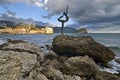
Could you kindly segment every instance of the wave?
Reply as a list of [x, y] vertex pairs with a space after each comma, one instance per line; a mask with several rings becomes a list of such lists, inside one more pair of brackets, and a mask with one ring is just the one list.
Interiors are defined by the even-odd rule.
[[[100, 71], [104, 71], [114, 74], [114, 73], [118, 74], [120, 70], [120, 64], [113, 60], [108, 63], [112, 68], [106, 68], [102, 66], [98, 65]], [[120, 58], [120, 57], [119, 56], [119, 58]]]
[[120, 46], [114, 46], [110, 45], [112, 46], [107, 46], [108, 48], [115, 49], [120, 49]]
[[6, 43], [4, 41], [0, 40], [0, 44]]

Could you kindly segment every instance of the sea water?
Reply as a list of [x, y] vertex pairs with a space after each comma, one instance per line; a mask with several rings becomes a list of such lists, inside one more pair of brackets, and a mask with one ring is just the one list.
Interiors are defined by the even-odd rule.
[[[70, 33], [66, 33], [65, 35], [80, 36], [92, 36], [96, 42], [98, 42], [106, 46], [112, 50], [116, 55], [116, 58], [120, 58], [120, 33], [92, 33], [86, 34]], [[0, 35], [0, 44], [1, 44], [7, 41], [7, 39], [18, 40], [23, 40], [28, 42], [33, 43], [39, 46], [52, 45], [53, 38], [58, 35], [60, 35], [58, 32], [57, 34], [47, 35], [43, 34], [29, 35], [22, 35], [24, 34], [14, 35], [8, 34]], [[110, 62], [109, 61], [109, 65], [113, 66], [112, 67], [112, 69], [106, 68], [99, 66], [99, 69], [103, 71], [106, 71], [112, 73], [118, 73], [120, 70], [120, 64], [116, 62], [113, 60]]]

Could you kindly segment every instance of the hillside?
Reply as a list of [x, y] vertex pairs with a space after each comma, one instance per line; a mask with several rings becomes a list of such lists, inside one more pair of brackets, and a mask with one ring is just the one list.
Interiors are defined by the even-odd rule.
[[76, 31], [78, 33], [88, 33], [87, 29], [86, 28], [82, 28]]
[[15, 27], [15, 23], [10, 21], [8, 21], [0, 20], [0, 27], [1, 29], [4, 22], [8, 27]]

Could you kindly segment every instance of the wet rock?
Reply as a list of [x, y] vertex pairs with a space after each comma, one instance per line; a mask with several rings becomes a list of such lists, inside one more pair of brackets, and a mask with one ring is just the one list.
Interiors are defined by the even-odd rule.
[[111, 50], [103, 45], [100, 45], [102, 44], [95, 42], [97, 41], [94, 41], [92, 37], [88, 36], [74, 37], [72, 36], [60, 35], [56, 37], [55, 37], [52, 44], [53, 48], [51, 49], [59, 55], [73, 56], [77, 56], [81, 55], [82, 56], [87, 55], [91, 57], [97, 62], [106, 63], [113, 59], [114, 59], [115, 55]]
[[45, 45], [47, 50], [53, 49], [52, 48], [52, 46], [47, 44]]
[[106, 68], [111, 68], [113, 67], [106, 63], [100, 63], [97, 65], [99, 65]]
[[115, 59], [116, 62], [120, 63], [120, 59]]
[[41, 46], [41, 48], [46, 48], [43, 46]]
[[88, 77], [92, 75], [96, 75], [97, 71], [98, 71], [98, 67], [97, 66], [93, 60], [94, 59], [87, 57], [89, 56], [83, 56], [85, 57], [78, 56], [80, 57], [71, 57], [66, 61], [65, 62], [63, 66], [64, 66], [63, 69], [63, 73], [66, 74], [70, 74], [82, 76], [85, 77], [83, 76], [88, 76]]
[[120, 80], [120, 78], [115, 75], [111, 74], [111, 73], [99, 71], [95, 77], [95, 80]]

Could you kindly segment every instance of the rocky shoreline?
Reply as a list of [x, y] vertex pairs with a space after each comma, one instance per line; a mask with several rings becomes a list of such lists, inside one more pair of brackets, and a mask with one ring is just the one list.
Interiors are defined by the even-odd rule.
[[89, 36], [76, 37], [70, 36], [61, 35], [56, 37], [55, 37], [53, 41], [52, 48], [47, 54], [42, 51], [41, 47], [39, 47], [35, 45], [34, 44], [19, 40], [8, 40], [8, 42], [0, 45], [0, 80], [120, 80], [119, 74], [112, 74], [107, 72], [101, 71], [98, 68], [97, 63], [106, 64], [113, 59], [114, 59], [115, 55], [113, 52], [103, 45], [100, 44], [96, 42]]

